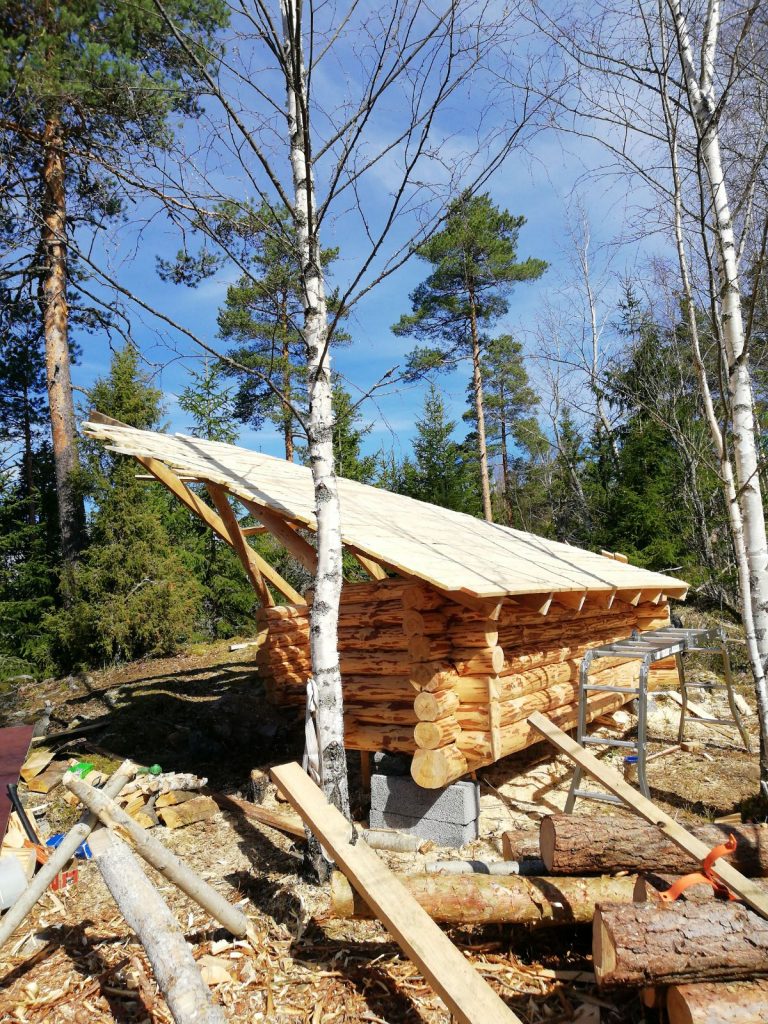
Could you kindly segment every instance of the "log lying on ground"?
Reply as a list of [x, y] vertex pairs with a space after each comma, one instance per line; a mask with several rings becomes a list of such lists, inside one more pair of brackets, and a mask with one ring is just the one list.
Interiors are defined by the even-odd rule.
[[100, 830], [91, 842], [94, 859], [107, 887], [126, 921], [136, 934], [145, 949], [157, 982], [176, 1024], [224, 1024], [225, 1018], [221, 1008], [213, 1004], [208, 988], [203, 980], [192, 953], [173, 915], [160, 895], [147, 878], [127, 845], [107, 830]]
[[540, 858], [539, 834], [531, 829], [521, 830], [508, 830], [502, 834], [502, 854], [505, 860], [520, 860], [530, 858]]
[[[554, 814], [543, 818], [540, 828], [540, 849], [547, 871], [553, 874], [596, 874], [623, 870], [637, 872], [654, 872], [662, 874], [684, 874], [700, 869], [700, 865], [688, 854], [661, 834], [657, 828], [636, 817], [625, 814], [612, 816]], [[728, 824], [694, 826], [689, 831], [711, 848], [727, 841], [729, 834], [734, 834], [737, 840], [737, 850], [727, 858], [735, 868], [749, 877], [768, 877], [768, 825], [740, 825]]]
[[689, 984], [670, 986], [666, 994], [666, 1007], [669, 1024], [764, 1024], [768, 1019], [768, 981], [757, 980], [741, 982]]
[[[72, 858], [80, 845], [88, 839], [98, 821], [97, 816], [89, 811], [84, 814], [80, 822], [70, 830], [16, 902], [7, 912], [0, 923], [0, 949], [26, 917], [59, 873]], [[103, 792], [106, 796], [113, 798], [118, 796], [125, 785], [130, 782], [136, 771], [136, 767], [131, 761], [125, 761], [106, 783]]]
[[70, 773], [64, 780], [65, 786], [74, 792], [78, 799], [104, 822], [110, 828], [118, 827], [129, 836], [137, 852], [161, 874], [170, 880], [235, 936], [244, 937], [248, 931], [248, 920], [242, 912], [228, 903], [225, 898], [191, 870], [174, 854], [155, 838], [147, 833], [102, 791], [94, 790], [81, 780]]
[[[456, 924], [518, 923], [536, 927], [591, 922], [598, 902], [606, 900], [631, 901], [636, 878], [629, 876], [620, 878], [558, 879], [535, 877], [486, 875], [477, 873], [445, 875], [432, 873], [415, 875], [398, 874], [397, 879], [435, 921]], [[340, 872], [334, 872], [331, 885], [331, 904], [333, 913], [340, 918], [367, 919], [376, 916]]]
[[637, 986], [702, 981], [751, 979], [768, 975], [768, 921], [742, 904], [715, 900], [701, 902], [602, 904], [596, 910], [593, 926], [593, 957], [596, 979], [601, 986]]

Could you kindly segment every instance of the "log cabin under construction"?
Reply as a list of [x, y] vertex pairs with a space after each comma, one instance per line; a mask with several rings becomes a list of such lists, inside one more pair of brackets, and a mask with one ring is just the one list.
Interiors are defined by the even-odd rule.
[[[631, 566], [622, 555], [587, 551], [349, 480], [339, 479], [343, 543], [371, 579], [343, 584], [338, 637], [343, 685], [346, 749], [411, 753], [411, 776], [424, 788], [438, 788], [541, 740], [526, 720], [533, 710], [544, 711], [564, 730], [576, 724], [579, 662], [586, 650], [669, 624], [669, 598], [683, 599], [688, 586], [676, 578]], [[310, 591], [303, 597], [249, 545], [247, 536], [266, 529], [311, 573], [317, 556], [308, 538], [316, 528], [311, 471], [306, 467], [231, 445], [135, 429], [95, 412], [82, 429], [113, 451], [129, 455], [235, 549], [260, 599], [266, 636], [256, 658], [272, 702], [303, 707], [310, 667], [309, 640]], [[600, 682], [631, 687], [640, 667], [637, 660], [604, 658], [599, 663]], [[596, 690], [589, 698], [589, 720], [617, 709], [630, 696]], [[674, 659], [651, 666], [650, 686], [668, 688], [678, 682]], [[241, 526], [231, 500], [244, 506], [259, 526]], [[192, 483], [205, 485], [213, 508], [188, 486]]]

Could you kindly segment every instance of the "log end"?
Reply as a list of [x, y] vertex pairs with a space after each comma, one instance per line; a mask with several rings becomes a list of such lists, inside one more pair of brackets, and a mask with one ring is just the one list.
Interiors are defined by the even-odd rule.
[[600, 907], [596, 906], [593, 921], [593, 963], [595, 975], [598, 986], [610, 984], [610, 980], [616, 967], [616, 952], [614, 943], [609, 930], [603, 919]]
[[418, 749], [414, 754], [411, 766], [411, 775], [415, 782], [420, 786], [427, 789], [443, 788], [467, 773], [468, 767], [466, 759], [462, 753], [454, 743], [436, 750]]

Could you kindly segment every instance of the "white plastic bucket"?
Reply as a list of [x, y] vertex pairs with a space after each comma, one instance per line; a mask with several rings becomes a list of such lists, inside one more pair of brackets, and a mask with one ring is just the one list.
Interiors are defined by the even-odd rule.
[[21, 863], [13, 854], [0, 858], [0, 910], [8, 909], [14, 904], [25, 889], [28, 883], [25, 871]]

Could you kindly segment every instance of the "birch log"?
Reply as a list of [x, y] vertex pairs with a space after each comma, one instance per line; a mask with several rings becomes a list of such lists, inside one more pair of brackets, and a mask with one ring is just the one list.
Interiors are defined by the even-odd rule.
[[221, 1008], [213, 1004], [210, 994], [175, 918], [158, 892], [151, 884], [126, 844], [107, 830], [100, 830], [94, 838], [92, 848], [95, 862], [111, 894], [127, 923], [136, 934], [145, 949], [159, 987], [176, 1024], [224, 1024], [225, 1018]]

